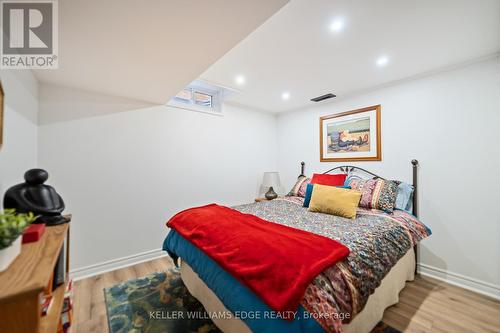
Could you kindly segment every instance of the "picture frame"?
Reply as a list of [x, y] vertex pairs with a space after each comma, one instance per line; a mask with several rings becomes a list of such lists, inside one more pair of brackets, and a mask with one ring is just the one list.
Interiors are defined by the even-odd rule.
[[325, 162], [348, 161], [381, 161], [381, 104], [368, 107], [320, 117], [320, 161]]
[[3, 142], [3, 132], [4, 114], [4, 92], [1, 81], [0, 82], [0, 149], [2, 148]]

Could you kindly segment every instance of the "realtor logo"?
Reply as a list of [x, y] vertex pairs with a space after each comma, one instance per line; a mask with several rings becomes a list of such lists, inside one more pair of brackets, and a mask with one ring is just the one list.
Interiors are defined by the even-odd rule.
[[1, 68], [8, 69], [56, 69], [58, 66], [58, 58], [57, 54], [58, 50], [57, 0], [38, 0], [27, 1], [1, 0], [1, 7], [2, 28], [1, 43]]

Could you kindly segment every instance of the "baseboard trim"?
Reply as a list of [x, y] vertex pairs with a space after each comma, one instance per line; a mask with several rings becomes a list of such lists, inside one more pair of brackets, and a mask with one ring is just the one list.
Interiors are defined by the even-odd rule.
[[418, 263], [418, 271], [421, 275], [430, 277], [447, 283], [453, 285], [466, 289], [470, 290], [477, 293], [488, 296], [497, 300], [500, 300], [500, 286], [490, 283], [456, 273], [451, 272], [424, 264]]
[[70, 271], [70, 277], [75, 281], [90, 277], [107, 272], [141, 263], [163, 257], [167, 256], [166, 252], [160, 249], [157, 249], [128, 256], [107, 261], [83, 267], [75, 269]]
[[[500, 300], [500, 286], [490, 283], [462, 275], [424, 264], [418, 263], [418, 271], [421, 275], [426, 276], [466, 289], [488, 296], [495, 299]], [[75, 281], [101, 274], [107, 272], [163, 257], [167, 256], [166, 252], [161, 249], [157, 249], [107, 261], [87, 266], [70, 271], [70, 275]]]

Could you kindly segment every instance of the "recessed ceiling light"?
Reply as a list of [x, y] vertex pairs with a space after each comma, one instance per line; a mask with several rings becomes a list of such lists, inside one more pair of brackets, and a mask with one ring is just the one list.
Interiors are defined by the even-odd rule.
[[337, 18], [333, 20], [330, 25], [330, 30], [333, 32], [337, 33], [343, 30], [344, 26], [345, 26], [344, 21], [342, 18]]
[[281, 96], [283, 100], [287, 100], [290, 99], [290, 93], [288, 92], [283, 92]]
[[245, 76], [241, 75], [237, 75], [235, 78], [235, 80], [236, 84], [240, 85], [244, 85], [246, 81], [246, 80]]
[[385, 56], [381, 56], [377, 58], [376, 62], [377, 66], [382, 67], [387, 65], [389, 61], [389, 59], [388, 57], [384, 55]]

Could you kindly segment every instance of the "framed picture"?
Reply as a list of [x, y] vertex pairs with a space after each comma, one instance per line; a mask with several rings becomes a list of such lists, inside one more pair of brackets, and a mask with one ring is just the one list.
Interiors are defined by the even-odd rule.
[[380, 104], [368, 107], [326, 116], [320, 118], [320, 162], [346, 161], [381, 161], [381, 122], [380, 118], [381, 108]]
[[4, 110], [4, 93], [3, 88], [1, 82], [0, 83], [0, 149], [1, 149], [3, 142], [3, 128]]

